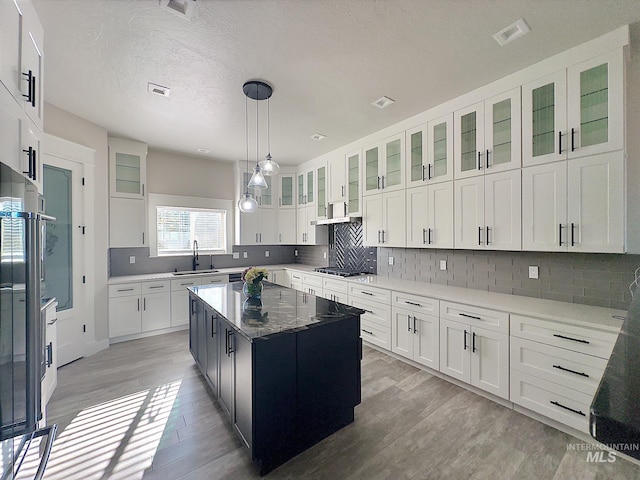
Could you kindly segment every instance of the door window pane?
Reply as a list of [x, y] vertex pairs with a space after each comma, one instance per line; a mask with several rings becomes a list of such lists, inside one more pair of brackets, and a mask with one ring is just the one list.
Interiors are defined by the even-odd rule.
[[401, 184], [402, 180], [401, 175], [401, 165], [402, 161], [401, 154], [401, 140], [398, 139], [386, 144], [386, 172], [384, 186], [392, 186]]
[[447, 156], [447, 126], [446, 121], [433, 127], [433, 147], [434, 169], [433, 176], [436, 177], [442, 176], [447, 174], [447, 165], [448, 161]]
[[580, 145], [583, 147], [608, 142], [608, 65], [604, 64], [582, 72], [580, 73], [580, 96], [581, 141]]
[[422, 134], [421, 130], [412, 134], [410, 140], [411, 168], [411, 181], [420, 181], [423, 177], [423, 155]]
[[554, 82], [532, 90], [532, 130], [533, 134], [532, 139], [532, 151], [533, 157], [554, 153], [555, 149], [555, 103], [554, 93], [555, 95]]
[[474, 170], [476, 167], [476, 156], [477, 152], [476, 143], [476, 112], [474, 111], [461, 117], [461, 167], [462, 171]]
[[509, 163], [511, 160], [511, 99], [506, 99], [493, 105], [493, 123], [492, 127], [493, 133], [493, 164], [498, 164]]
[[359, 211], [359, 155], [354, 155], [348, 158], [348, 183], [349, 187], [348, 202], [348, 212], [353, 213]]

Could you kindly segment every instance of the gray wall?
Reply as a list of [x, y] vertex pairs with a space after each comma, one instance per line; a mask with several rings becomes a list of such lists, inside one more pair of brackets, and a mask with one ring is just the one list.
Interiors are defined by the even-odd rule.
[[[489, 291], [591, 305], [623, 309], [628, 309], [631, 297], [628, 287], [634, 277], [633, 272], [640, 264], [640, 255], [592, 254], [533, 252], [515, 252], [378, 248], [378, 275], [394, 278], [456, 286]], [[539, 279], [528, 279], [528, 266], [539, 266]], [[447, 260], [447, 270], [442, 272], [439, 268], [440, 260]], [[393, 257], [394, 265], [389, 266], [389, 257]]]

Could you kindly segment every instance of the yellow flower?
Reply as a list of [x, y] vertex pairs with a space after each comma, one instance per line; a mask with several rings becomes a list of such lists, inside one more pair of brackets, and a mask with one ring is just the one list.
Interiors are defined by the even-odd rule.
[[268, 272], [266, 268], [250, 267], [243, 272], [243, 277], [245, 282], [250, 283], [258, 283], [264, 279], [268, 278]]

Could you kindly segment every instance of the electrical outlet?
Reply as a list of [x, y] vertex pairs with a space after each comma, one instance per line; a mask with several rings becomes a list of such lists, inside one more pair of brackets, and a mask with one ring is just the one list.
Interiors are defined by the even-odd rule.
[[327, 257], [327, 252], [323, 252], [323, 258], [326, 259]]
[[447, 261], [445, 260], [440, 260], [440, 270], [445, 271], [447, 270]]
[[129, 259], [130, 264], [135, 264], [136, 258], [135, 256], [130, 256]]
[[528, 269], [528, 277], [531, 279], [538, 279], [539, 277], [539, 267], [537, 266], [529, 266]]
[[247, 252], [243, 252], [243, 257], [244, 259], [248, 258], [248, 254]]
[[392, 266], [393, 264], [394, 266], [394, 257], [390, 256], [388, 259], [388, 265]]
[[233, 252], [232, 254], [232, 258], [235, 259], [239, 259], [240, 257], [240, 256], [239, 252]]
[[265, 257], [269, 257], [270, 253], [269, 250], [266, 250], [265, 253]]
[[298, 251], [296, 248], [294, 251], [294, 256], [298, 257], [296, 256], [298, 256]]

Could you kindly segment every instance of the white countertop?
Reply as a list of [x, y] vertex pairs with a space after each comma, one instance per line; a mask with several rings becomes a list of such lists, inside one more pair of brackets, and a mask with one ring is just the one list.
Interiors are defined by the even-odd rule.
[[[352, 283], [424, 296], [446, 301], [458, 302], [510, 313], [599, 328], [603, 330], [618, 333], [624, 321], [613, 316], [626, 317], [626, 311], [614, 309], [513, 295], [415, 281], [395, 279], [371, 275], [344, 278], [326, 274], [316, 273], [316, 275], [325, 276]], [[207, 274], [185, 275], [175, 276], [172, 272], [141, 275], [110, 277], [108, 284], [116, 284], [164, 279], [179, 279], [221, 274], [239, 273], [248, 267], [235, 267], [231, 268], [222, 268], [215, 272]], [[282, 265], [267, 265], [262, 267], [272, 270], [290, 269], [305, 273], [314, 272], [314, 266], [299, 264], [284, 264]]]

